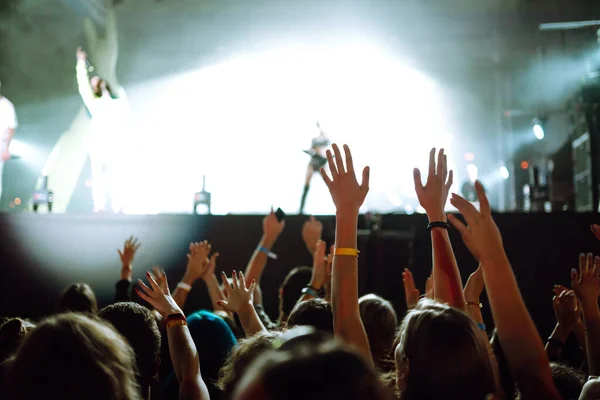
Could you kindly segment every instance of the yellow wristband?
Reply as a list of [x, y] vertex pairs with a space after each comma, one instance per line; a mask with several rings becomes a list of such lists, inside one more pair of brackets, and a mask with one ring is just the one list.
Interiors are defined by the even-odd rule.
[[179, 319], [175, 320], [171, 320], [167, 322], [166, 327], [167, 329], [173, 326], [186, 325], [187, 325], [187, 321], [182, 319]]
[[358, 257], [359, 253], [360, 252], [356, 249], [350, 248], [335, 248], [334, 251], [334, 256], [349, 256]]

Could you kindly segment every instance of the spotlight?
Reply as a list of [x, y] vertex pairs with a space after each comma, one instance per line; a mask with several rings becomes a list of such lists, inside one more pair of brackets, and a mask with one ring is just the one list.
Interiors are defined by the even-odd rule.
[[505, 167], [504, 165], [500, 167], [500, 176], [504, 179], [506, 180], [507, 179], [510, 177], [510, 174], [506, 166]]
[[544, 124], [541, 118], [534, 118], [533, 123], [533, 132], [535, 136], [538, 140], [540, 140], [544, 139], [545, 135], [544, 128]]

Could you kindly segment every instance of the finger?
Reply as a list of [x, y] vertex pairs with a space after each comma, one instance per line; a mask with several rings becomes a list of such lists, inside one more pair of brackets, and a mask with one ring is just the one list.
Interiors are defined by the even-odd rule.
[[489, 202], [483, 186], [479, 180], [476, 180], [475, 185], [475, 187], [480, 204], [480, 213], [482, 214], [489, 215], [491, 214], [491, 210]]
[[325, 183], [328, 188], [331, 188], [332, 181], [328, 176], [324, 168], [321, 168], [320, 171], [319, 171]]
[[163, 286], [164, 293], [169, 294], [170, 294], [170, 290], [169, 289], [167, 276], [165, 270], [161, 268], [161, 272], [164, 288]]
[[149, 282], [153, 289], [156, 291], [162, 292], [162, 290], [156, 281], [156, 280], [153, 274], [148, 271], [147, 270], [146, 274]]
[[335, 143], [331, 146], [334, 152], [337, 169], [338, 174], [344, 174], [346, 173], [344, 163], [339, 147]]
[[462, 197], [454, 193], [453, 192], [451, 199], [451, 204], [455, 206], [458, 210], [464, 217], [466, 221], [469, 225], [475, 224], [479, 217], [479, 213], [473, 204], [472, 204]]
[[328, 163], [329, 168], [333, 178], [335, 181], [335, 177], [338, 173], [337, 167], [336, 166], [334, 162], [332, 153], [330, 150], [326, 150], [326, 155]]
[[312, 215], [309, 217], [309, 221], [312, 223], [315, 221], [315, 217]]
[[361, 189], [363, 190], [365, 197], [369, 190], [370, 171], [370, 167], [366, 166], [363, 170], [361, 185]]
[[346, 169], [349, 174], [354, 174], [353, 158], [352, 157], [351, 152], [348, 145], [344, 144], [343, 147], [345, 155], [346, 163]]
[[448, 214], [447, 216], [452, 225], [453, 226], [457, 229], [463, 238], [464, 239], [467, 235], [468, 237], [468, 229], [466, 225], [456, 217], [452, 214]]
[[232, 288], [227, 276], [227, 275], [224, 271], [221, 273], [222, 277], [222, 281], [223, 285], [227, 290], [231, 290]]
[[227, 301], [226, 301], [221, 300], [217, 301], [217, 304], [227, 311], [233, 313], [235, 313], [235, 309], [234, 311], [229, 305]]
[[445, 187], [448, 193], [453, 183], [453, 172], [454, 171], [450, 170], [448, 175], [448, 179]]
[[555, 295], [559, 295], [563, 292], [568, 290], [567, 288], [561, 285], [555, 285], [553, 289], [553, 291]]
[[593, 265], [593, 255], [592, 253], [588, 253], [586, 258], [585, 269], [585, 275], [590, 275]]
[[403, 281], [406, 292], [409, 293], [416, 289], [415, 283], [414, 282], [414, 278], [411, 271], [407, 268], [405, 268], [403, 272]]
[[558, 307], [559, 303], [559, 297], [557, 296], [553, 296], [552, 300], [553, 304], [553, 307], [556, 308]]
[[237, 274], [235, 270], [233, 271], [232, 272], [232, 288], [235, 290], [239, 289], [239, 283], [237, 279]]
[[436, 166], [435, 165], [435, 154], [436, 150], [437, 149], [433, 148], [430, 150], [429, 159], [429, 171], [428, 180], [435, 175]]
[[253, 280], [250, 286], [249, 291], [252, 293], [254, 293], [256, 289], [257, 285], [256, 280]]
[[141, 291], [138, 287], [135, 287], [134, 289], [137, 295], [142, 299], [148, 303], [153, 304], [154, 299]]
[[238, 279], [239, 285], [243, 290], [247, 290], [247, 287], [245, 282], [244, 275], [242, 271], [241, 270], [238, 274]]
[[220, 255], [220, 253], [216, 252], [214, 253], [213, 253], [210, 259], [210, 262], [214, 264], [215, 262], [216, 264], [216, 260]]
[[[577, 270], [573, 268], [572, 270], [571, 268], [571, 287], [575, 290], [577, 290], [579, 287], [579, 283], [578, 274]], [[582, 254], [580, 257], [581, 258]]]
[[583, 275], [585, 268], [586, 257], [584, 253], [581, 253], [579, 257], [579, 274], [580, 276]]
[[447, 161], [447, 155], [445, 154], [444, 153], [443, 160], [442, 178], [442, 182], [446, 182], [447, 176], [448, 176]]
[[422, 182], [421, 173], [419, 169], [414, 167], [413, 172], [413, 176], [415, 188], [416, 193], [418, 194], [422, 191], [424, 190], [423, 184]]
[[120, 257], [122, 258], [123, 256], [123, 254], [121, 250], [119, 249], [117, 250]]
[[140, 289], [141, 288], [143, 292], [151, 296], [153, 295], [153, 290], [149, 287], [140, 279], [138, 279], [138, 284]]
[[441, 177], [443, 174], [444, 162], [443, 164], [444, 156], [444, 150], [443, 148], [439, 151], [437, 159], [436, 174]]
[[599, 266], [600, 261], [600, 257], [596, 256], [594, 259], [592, 270], [592, 272], [591, 272], [593, 277], [598, 278], [598, 274], [600, 273], [600, 264]]

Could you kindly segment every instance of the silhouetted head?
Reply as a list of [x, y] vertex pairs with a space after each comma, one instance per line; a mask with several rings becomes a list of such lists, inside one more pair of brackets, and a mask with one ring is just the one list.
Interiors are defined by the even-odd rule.
[[280, 302], [280, 314], [284, 320], [279, 322], [285, 322], [285, 321], [301, 296], [302, 289], [308, 285], [312, 276], [312, 268], [304, 266], [305, 267], [296, 267], [289, 272], [285, 278], [280, 288], [280, 294], [279, 298]]
[[398, 319], [391, 303], [383, 298], [374, 294], [369, 294], [362, 296], [359, 300], [359, 306], [361, 318], [367, 334], [373, 359], [377, 367], [381, 370], [385, 371], [393, 369], [393, 346], [398, 325]]
[[460, 399], [465, 400], [485, 399], [488, 395], [496, 392], [495, 370], [487, 338], [467, 314], [450, 306], [427, 299], [421, 299], [415, 308], [408, 312], [399, 329], [399, 339], [395, 354], [398, 387], [402, 393], [402, 400], [430, 398]]
[[57, 306], [57, 312], [78, 312], [95, 314], [98, 310], [97, 301], [94, 293], [92, 289], [88, 284], [82, 283], [77, 283], [67, 287], [59, 299]]
[[111, 323], [117, 331], [125, 338], [132, 348], [135, 354], [137, 369], [138, 373], [137, 378], [137, 382], [142, 390], [142, 394], [145, 398], [148, 389], [157, 374], [160, 362], [161, 336], [156, 319], [151, 311], [145, 307], [133, 302], [120, 302], [108, 306], [101, 310], [98, 315], [105, 320]]
[[8, 318], [0, 327], [0, 364], [14, 354], [29, 332], [35, 328], [35, 324], [27, 320], [19, 318]]
[[26, 337], [8, 368], [6, 379], [7, 398], [17, 400], [51, 398], [68, 400], [83, 399], [98, 400], [111, 399], [136, 400], [140, 398], [135, 376], [135, 360], [133, 350], [121, 335], [105, 322], [96, 317], [74, 313], [65, 313], [45, 319]]
[[287, 321], [287, 327], [290, 328], [297, 326], [310, 326], [320, 331], [333, 334], [333, 312], [330, 303], [320, 298], [314, 298], [296, 304], [296, 305], [291, 312]]
[[277, 400], [281, 399], [292, 400], [337, 400], [372, 399], [376, 400], [391, 399], [390, 395], [380, 382], [376, 373], [363, 357], [347, 346], [334, 340], [322, 340], [322, 333], [309, 333], [308, 336], [316, 335], [315, 339], [296, 337], [278, 348], [265, 353], [254, 362], [247, 371], [235, 392], [234, 398], [238, 400]]

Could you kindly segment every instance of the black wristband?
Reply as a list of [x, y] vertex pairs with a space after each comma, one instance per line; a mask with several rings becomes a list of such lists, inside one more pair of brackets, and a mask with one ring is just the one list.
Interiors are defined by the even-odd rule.
[[552, 344], [557, 346], [558, 347], [562, 348], [566, 345], [563, 342], [555, 338], [551, 337], [549, 337], [547, 341], [548, 344]]
[[433, 221], [435, 222], [430, 222], [427, 227], [428, 231], [430, 231], [434, 228], [443, 228], [447, 230], [450, 230], [450, 224], [446, 223], [448, 222], [440, 221]]

